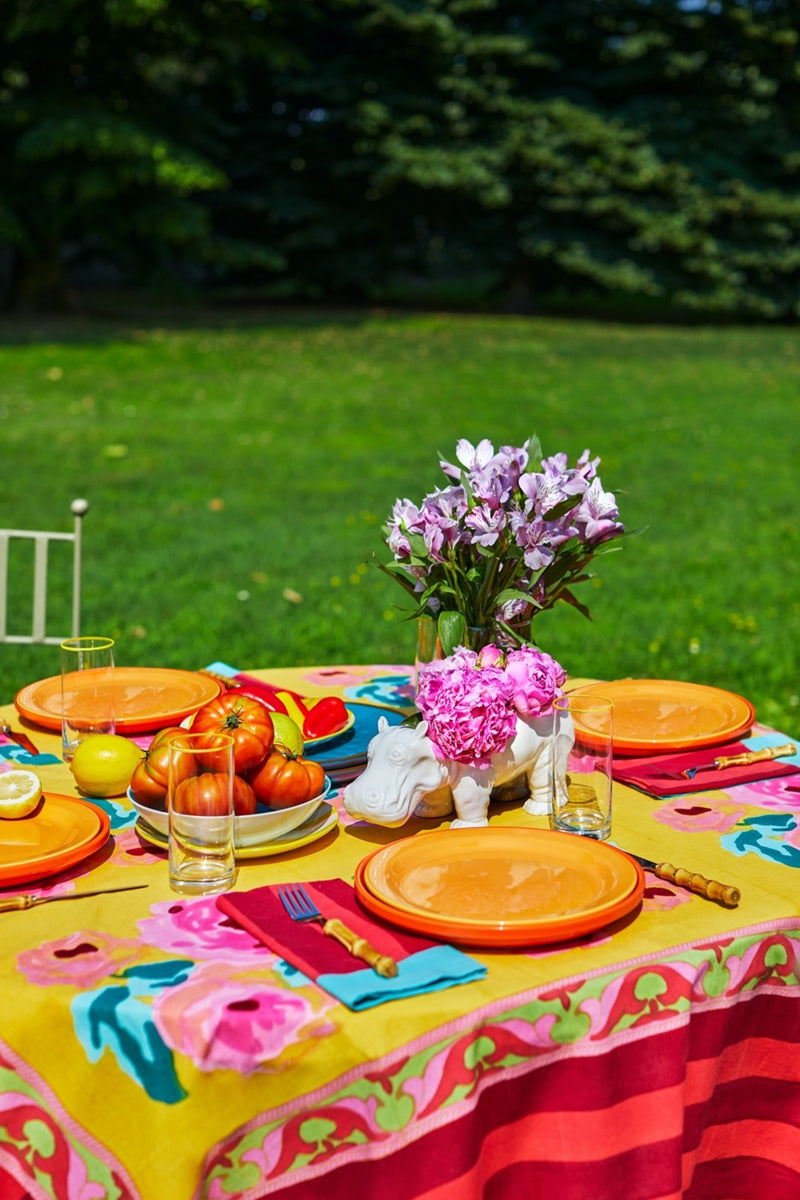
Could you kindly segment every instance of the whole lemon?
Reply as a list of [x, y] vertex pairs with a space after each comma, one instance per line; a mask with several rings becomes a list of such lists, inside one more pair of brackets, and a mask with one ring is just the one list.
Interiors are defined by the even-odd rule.
[[134, 742], [120, 735], [104, 734], [91, 734], [80, 742], [73, 757], [70, 767], [78, 789], [86, 795], [104, 798], [123, 795], [128, 787], [134, 770], [142, 758], [143, 752]]

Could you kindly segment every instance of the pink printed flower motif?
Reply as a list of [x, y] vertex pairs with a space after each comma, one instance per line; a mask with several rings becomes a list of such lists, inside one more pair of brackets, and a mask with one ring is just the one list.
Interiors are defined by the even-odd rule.
[[691, 901], [691, 895], [686, 889], [672, 888], [669, 884], [648, 871], [646, 885], [643, 896], [643, 911], [667, 911]]
[[113, 850], [109, 861], [116, 867], [123, 867], [138, 866], [144, 863], [152, 862], [156, 858], [162, 858], [166, 856], [166, 851], [148, 845], [144, 845], [133, 828], [121, 830], [115, 833]]
[[305, 1049], [309, 1040], [332, 1033], [333, 1028], [322, 1010], [316, 1012], [309, 998], [297, 991], [269, 983], [259, 966], [232, 968], [230, 963], [205, 963], [192, 971], [186, 983], [162, 991], [153, 1003], [153, 1018], [159, 1033], [169, 1047], [189, 1057], [200, 1070], [228, 1069], [246, 1074], [256, 1070], [278, 1070]]
[[17, 960], [17, 967], [31, 983], [42, 986], [67, 984], [83, 989], [94, 987], [101, 981], [137, 961], [141, 956], [141, 945], [133, 939], [121, 939], [109, 934], [95, 931], [80, 931], [65, 938], [52, 941], [20, 954]]
[[727, 800], [694, 799], [690, 796], [685, 795], [663, 803], [653, 815], [654, 819], [675, 829], [687, 832], [726, 832], [732, 829], [745, 813], [745, 808], [735, 802]]
[[752, 795], [752, 803], [760, 807], [787, 812], [800, 812], [800, 791], [798, 787], [797, 776], [787, 775], [770, 779], [756, 781], [740, 785], [739, 794]]
[[228, 964], [239, 962], [249, 966], [261, 960], [271, 963], [277, 958], [266, 946], [233, 922], [217, 908], [213, 897], [204, 897], [185, 901], [178, 899], [156, 903], [150, 907], [152, 915], [137, 922], [142, 942], [169, 952], [195, 960], [222, 959]]

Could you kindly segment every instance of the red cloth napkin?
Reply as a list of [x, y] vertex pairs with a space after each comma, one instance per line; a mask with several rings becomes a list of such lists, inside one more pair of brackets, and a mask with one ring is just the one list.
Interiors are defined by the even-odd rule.
[[[758, 780], [799, 773], [796, 765], [775, 760], [760, 761], [752, 764], [713, 769], [713, 763], [716, 758], [744, 754], [751, 748], [740, 742], [732, 742], [720, 746], [673, 754], [634, 758], [614, 758], [613, 775], [619, 781], [660, 797], [717, 789]], [[691, 778], [680, 777], [680, 772], [695, 766], [707, 766]]]
[[455, 947], [430, 940], [419, 935], [400, 931], [365, 913], [359, 904], [352, 887], [339, 878], [304, 884], [305, 890], [327, 918], [338, 917], [354, 932], [366, 938], [377, 951], [394, 959], [398, 967], [397, 977], [381, 977], [363, 961], [353, 956], [338, 942], [324, 933], [321, 924], [294, 922], [286, 913], [275, 889], [267, 886], [244, 892], [228, 892], [217, 897], [216, 906], [275, 952], [349, 1007], [359, 1011], [393, 999], [399, 999], [475, 981], [486, 976], [487, 968]]
[[[362, 960], [355, 958], [336, 940], [323, 934], [321, 924], [293, 922], [286, 912], [274, 887], [264, 886], [244, 892], [233, 891], [221, 894], [216, 901], [217, 906], [261, 941], [312, 978], [324, 973], [362, 970], [366, 965]], [[437, 944], [421, 936], [394, 929], [374, 917], [366, 915], [358, 903], [352, 887], [340, 878], [304, 884], [304, 888], [326, 917], [338, 917], [354, 932], [364, 937], [380, 952], [398, 961], [410, 954]]]

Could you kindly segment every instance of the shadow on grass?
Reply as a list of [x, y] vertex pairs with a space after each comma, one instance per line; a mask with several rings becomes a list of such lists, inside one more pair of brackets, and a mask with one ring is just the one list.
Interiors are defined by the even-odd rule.
[[266, 325], [291, 332], [322, 326], [354, 329], [390, 310], [381, 306], [353, 308], [347, 306], [304, 304], [260, 304], [252, 301], [199, 297], [173, 299], [152, 297], [140, 292], [82, 293], [71, 295], [63, 312], [4, 313], [0, 322], [0, 345], [15, 346], [56, 342], [77, 344], [100, 345], [115, 341], [135, 341], [139, 333], [160, 330], [175, 332], [198, 330], [232, 330]]

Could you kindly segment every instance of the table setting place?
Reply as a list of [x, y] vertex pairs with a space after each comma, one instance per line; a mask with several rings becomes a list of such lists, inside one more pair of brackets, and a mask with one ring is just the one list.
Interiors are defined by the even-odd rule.
[[[10, 1046], [20, 1087], [44, 1095], [48, 1061], [79, 1053], [114, 1088], [132, 1089], [131, 1103], [176, 1108], [204, 1097], [202, 1148], [176, 1157], [181, 1183], [174, 1195], [267, 1196], [290, 1177], [301, 1197], [325, 1171], [369, 1160], [348, 1141], [285, 1157], [270, 1150], [243, 1183], [236, 1175], [255, 1154], [244, 1133], [256, 1119], [285, 1143], [294, 1113], [374, 1071], [372, 1039], [386, 1058], [460, 1035], [470, 1012], [516, 1021], [519, 1004], [544, 1006], [549, 1025], [525, 1036], [538, 1054], [590, 1035], [621, 1051], [628, 1027], [644, 1039], [662, 1034], [657, 1017], [684, 1014], [705, 985], [672, 982], [679, 963], [687, 979], [716, 978], [719, 996], [747, 989], [744, 948], [786, 934], [797, 914], [792, 871], [800, 866], [800, 752], [790, 736], [761, 724], [749, 699], [710, 684], [668, 679], [599, 679], [573, 674], [533, 641], [532, 621], [582, 578], [592, 554], [625, 533], [611, 495], [598, 490], [594, 463], [585, 456], [571, 469], [558, 456], [533, 468], [535, 444], [514, 448], [459, 442], [457, 467], [444, 463], [452, 523], [478, 531], [484, 495], [516, 496], [529, 522], [543, 486], [565, 534], [544, 557], [539, 543], [483, 543], [475, 562], [495, 568], [493, 589], [455, 595], [428, 526], [442, 521], [442, 492], [418, 505], [398, 500], [384, 534], [393, 559], [384, 567], [414, 599], [415, 663], [241, 668], [219, 660], [194, 668], [119, 666], [120, 643], [98, 634], [63, 641], [60, 671], [30, 682], [0, 708], [0, 906], [11, 1025], [20, 1030], [43, 992], [60, 988], [71, 999], [37, 1051]], [[125, 1197], [156, 1196], [137, 1173], [130, 1137], [102, 1115], [90, 1114], [81, 1153], [99, 1178], [103, 1170], [93, 1137], [112, 1145]], [[632, 992], [592, 1009], [586, 989], [618, 989], [648, 963], [660, 982], [646, 1005]], [[231, 1119], [208, 1107], [212, 1080], [229, 1072], [246, 1081], [235, 1097], [225, 1088]], [[25, 1152], [0, 1154], [0, 1189], [4, 1178], [31, 1184]], [[369, 1014], [387, 1003], [403, 1018], [369, 1035]], [[64, 1105], [84, 1108], [54, 1068]], [[300, 1103], [292, 1082], [301, 1062], [308, 1075]], [[63, 1127], [50, 1104], [47, 1127]], [[225, 1012], [212, 1006], [222, 988]]]

